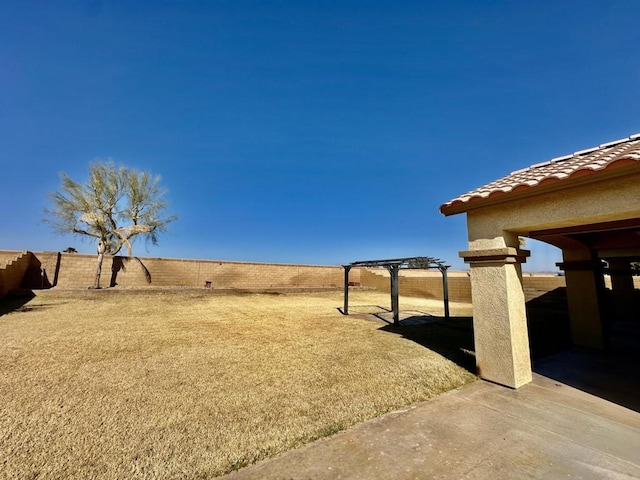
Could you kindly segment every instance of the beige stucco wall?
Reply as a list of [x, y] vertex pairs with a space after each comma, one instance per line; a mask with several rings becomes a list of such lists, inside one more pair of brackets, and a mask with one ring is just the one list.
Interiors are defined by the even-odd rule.
[[[561, 185], [539, 186], [532, 191], [527, 189], [508, 193], [503, 203], [492, 200], [481, 202], [467, 212], [469, 250], [462, 253], [471, 266], [476, 350], [476, 359], [481, 377], [515, 388], [527, 382], [530, 375], [526, 321], [524, 306], [524, 281], [519, 272], [519, 264], [528, 252], [519, 250], [519, 236], [527, 236], [532, 232], [640, 218], [640, 174], [638, 170], [621, 168], [600, 173], [596, 176], [586, 177]], [[565, 267], [573, 341], [588, 346], [599, 346], [603, 342], [596, 284], [597, 278], [593, 271], [576, 264], [575, 260], [597, 262], [590, 249], [565, 235], [562, 240], [564, 262], [574, 262]]]
[[524, 291], [510, 286], [520, 283], [521, 273], [519, 264], [487, 264], [472, 265], [472, 281], [474, 335], [477, 372], [482, 378], [514, 388], [518, 388], [532, 380]]

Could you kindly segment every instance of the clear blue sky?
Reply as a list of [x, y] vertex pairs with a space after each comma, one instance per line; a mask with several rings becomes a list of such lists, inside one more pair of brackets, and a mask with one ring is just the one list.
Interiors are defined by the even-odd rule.
[[[95, 244], [54, 235], [42, 220], [48, 193], [58, 189], [60, 171], [77, 180], [86, 180], [87, 164], [98, 157], [161, 175], [177, 220], [156, 247], [134, 246], [136, 255], [293, 263], [338, 264], [364, 259], [420, 255], [437, 256], [463, 269], [457, 251], [467, 249], [465, 216], [443, 217], [437, 207], [458, 195], [528, 165], [640, 132], [640, 1], [300, 1], [131, 1], [53, 1], [5, 0], [0, 3], [0, 249], [61, 250], [71, 245], [84, 253], [95, 253]], [[534, 251], [528, 270], [550, 270], [559, 257], [553, 249], [530, 243]]]

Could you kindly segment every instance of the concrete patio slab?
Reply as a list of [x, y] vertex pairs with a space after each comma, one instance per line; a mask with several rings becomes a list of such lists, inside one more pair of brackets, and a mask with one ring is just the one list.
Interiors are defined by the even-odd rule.
[[574, 388], [555, 380], [536, 374], [532, 383], [515, 390], [480, 381], [400, 411], [388, 414], [331, 437], [222, 477], [229, 480], [270, 479], [292, 480], [313, 479], [436, 479], [567, 478], [604, 478], [625, 479], [640, 478], [640, 413]]

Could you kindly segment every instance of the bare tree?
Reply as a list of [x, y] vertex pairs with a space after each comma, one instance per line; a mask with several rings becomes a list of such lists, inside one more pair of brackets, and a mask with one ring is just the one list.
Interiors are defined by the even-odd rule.
[[164, 231], [169, 223], [175, 220], [176, 216], [164, 216], [167, 204], [163, 198], [166, 192], [159, 184], [161, 178], [146, 172], [140, 172], [124, 167], [117, 167], [111, 162], [97, 161], [89, 166], [89, 178], [86, 183], [78, 183], [64, 173], [61, 174], [62, 185], [61, 190], [49, 195], [54, 207], [45, 211], [48, 218], [44, 219], [60, 234], [73, 234], [97, 240], [98, 260], [94, 288], [100, 288], [100, 277], [104, 255], [116, 255], [125, 245], [129, 256], [132, 256], [132, 240], [138, 236], [155, 245], [159, 234]]

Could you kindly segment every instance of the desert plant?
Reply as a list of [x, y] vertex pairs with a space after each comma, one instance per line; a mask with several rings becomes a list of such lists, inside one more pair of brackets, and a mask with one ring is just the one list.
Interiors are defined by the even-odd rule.
[[132, 255], [132, 240], [139, 236], [153, 244], [157, 243], [158, 235], [177, 217], [165, 215], [167, 204], [164, 198], [166, 191], [159, 185], [160, 177], [147, 172], [140, 172], [123, 166], [117, 167], [110, 161], [97, 161], [89, 165], [89, 178], [86, 183], [80, 183], [73, 180], [65, 173], [61, 174], [62, 185], [61, 190], [50, 195], [54, 208], [44, 210], [47, 216], [46, 220], [60, 234], [74, 234], [84, 238], [88, 237], [97, 241], [97, 267], [93, 288], [100, 288], [100, 277], [104, 254], [115, 255], [126, 245], [129, 257]]

